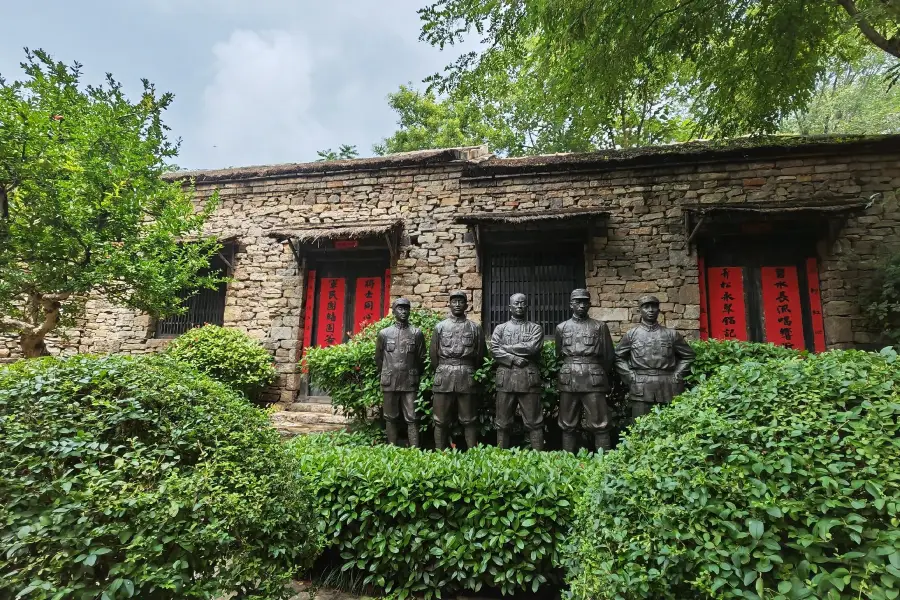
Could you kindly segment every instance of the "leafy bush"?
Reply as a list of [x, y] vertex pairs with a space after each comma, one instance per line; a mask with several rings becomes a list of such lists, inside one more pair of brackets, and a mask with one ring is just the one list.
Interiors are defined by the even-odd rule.
[[360, 446], [346, 436], [312, 436], [294, 439], [291, 447], [300, 461], [300, 469], [317, 491], [326, 543], [338, 557], [344, 571], [364, 577], [365, 584], [403, 598], [413, 594], [430, 597], [451, 596], [459, 591], [498, 588], [508, 595], [561, 581], [560, 549], [568, 533], [575, 497], [584, 485], [586, 472], [596, 463], [591, 459], [566, 454], [499, 449], [483, 446], [467, 451], [426, 452], [388, 446]]
[[211, 598], [235, 591], [242, 598], [283, 598], [286, 583], [297, 568], [308, 565], [318, 551], [319, 537], [312, 522], [313, 498], [298, 476], [292, 459], [264, 414], [233, 391], [163, 354], [145, 357], [107, 356], [25, 360], [0, 371], [0, 598], [140, 599]]
[[824, 353], [807, 358], [745, 363], [727, 368], [685, 394], [666, 410], [639, 420], [621, 445], [590, 474], [590, 482], [577, 510], [570, 582], [577, 598], [758, 598], [786, 599], [851, 597], [877, 599], [897, 598], [900, 587], [900, 401], [900, 360], [888, 349], [879, 355], [854, 351]]
[[271, 354], [256, 341], [241, 330], [210, 325], [188, 330], [169, 345], [167, 352], [176, 359], [191, 365], [200, 371], [252, 399], [256, 398], [261, 392], [275, 381], [277, 374]]
[[724, 340], [715, 340], [711, 339], [703, 341], [691, 341], [690, 344], [696, 355], [691, 371], [686, 380], [689, 385], [704, 381], [715, 374], [720, 368], [740, 364], [747, 361], [762, 362], [769, 360], [791, 358], [802, 356], [806, 356], [806, 352], [787, 348], [768, 343], [758, 343]]
[[900, 251], [886, 262], [875, 278], [873, 288], [869, 293], [863, 308], [874, 328], [885, 333], [886, 337], [895, 345], [900, 347]]

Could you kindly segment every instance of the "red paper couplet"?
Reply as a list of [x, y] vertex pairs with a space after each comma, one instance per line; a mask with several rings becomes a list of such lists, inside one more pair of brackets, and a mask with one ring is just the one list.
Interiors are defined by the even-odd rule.
[[345, 301], [345, 287], [346, 283], [344, 278], [322, 278], [320, 282], [319, 299], [317, 310], [317, 326], [316, 345], [322, 347], [340, 344], [343, 340]]
[[808, 258], [806, 262], [808, 290], [812, 322], [814, 346], [814, 352], [824, 352], [826, 347], [820, 285], [819, 281], [817, 261], [816, 258]]
[[303, 342], [303, 348], [307, 348], [311, 346], [312, 342], [312, 336], [313, 320], [315, 301], [315, 286], [316, 270], [309, 270], [307, 276], [305, 294], [304, 321], [303, 325], [304, 329]]
[[703, 257], [698, 257], [698, 273], [699, 295], [700, 308], [699, 323], [699, 334], [701, 340], [707, 340], [709, 336], [709, 324], [707, 312], [707, 299], [706, 284], [705, 261]]
[[739, 267], [710, 267], [707, 271], [709, 307], [709, 336], [715, 339], [748, 341], [747, 327], [747, 318], [744, 295], [743, 269]]
[[367, 325], [379, 319], [381, 315], [379, 314], [382, 306], [381, 291], [382, 282], [380, 277], [371, 277], [369, 278], [357, 278], [355, 285], [354, 326], [353, 330], [354, 334], [358, 333]]
[[797, 269], [792, 265], [782, 267], [761, 267], [761, 282], [766, 341], [791, 348], [805, 349], [802, 313], [799, 290]]
[[391, 298], [390, 294], [391, 288], [391, 269], [386, 269], [384, 279], [385, 283], [383, 316], [388, 316], [391, 312]]

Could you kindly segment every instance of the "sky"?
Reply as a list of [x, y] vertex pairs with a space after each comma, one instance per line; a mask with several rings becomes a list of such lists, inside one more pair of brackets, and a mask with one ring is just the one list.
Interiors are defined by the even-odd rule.
[[174, 138], [182, 138], [181, 152], [175, 163], [184, 168], [218, 168], [316, 160], [316, 151], [345, 144], [356, 145], [361, 156], [371, 156], [371, 146], [396, 130], [397, 117], [387, 104], [387, 95], [406, 83], [420, 84], [421, 80], [452, 62], [462, 49], [441, 52], [418, 40], [420, 25], [416, 10], [429, 3], [423, 0], [145, 0], [0, 0], [0, 74], [9, 81], [22, 78], [23, 47], [44, 49], [59, 61], [82, 63], [86, 83], [102, 83], [105, 72], [111, 72], [134, 99], [141, 89], [140, 78], [148, 78], [159, 90], [175, 93], [175, 101], [164, 117]]

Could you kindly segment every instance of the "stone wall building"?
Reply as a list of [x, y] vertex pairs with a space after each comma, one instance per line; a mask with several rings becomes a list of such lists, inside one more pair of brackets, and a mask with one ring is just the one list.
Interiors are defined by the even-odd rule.
[[[773, 138], [511, 159], [492, 157], [484, 147], [426, 151], [366, 159], [178, 173], [172, 176], [194, 178], [200, 198], [219, 192], [220, 204], [207, 229], [226, 243], [214, 266], [232, 275], [233, 282], [192, 301], [190, 315], [162, 322], [96, 301], [89, 301], [85, 323], [65, 341], [66, 351], [145, 352], [162, 348], [170, 337], [197, 322], [216, 322], [246, 330], [272, 350], [282, 376], [276, 392], [284, 403], [308, 392], [297, 365], [305, 345], [339, 343], [366, 321], [384, 316], [392, 299], [404, 295], [415, 304], [443, 310], [448, 292], [459, 287], [470, 293], [472, 316], [490, 326], [505, 319], [507, 298], [515, 290], [529, 293], [533, 320], [543, 323], [546, 332], [568, 315], [568, 292], [585, 285], [593, 295], [593, 315], [608, 322], [615, 340], [637, 319], [635, 300], [645, 292], [658, 295], [665, 321], [687, 335], [769, 341], [812, 349], [877, 346], [882, 341], [861, 316], [861, 297], [880, 262], [900, 248], [900, 136], [841, 138]], [[15, 357], [13, 338], [0, 341], [0, 354]]]

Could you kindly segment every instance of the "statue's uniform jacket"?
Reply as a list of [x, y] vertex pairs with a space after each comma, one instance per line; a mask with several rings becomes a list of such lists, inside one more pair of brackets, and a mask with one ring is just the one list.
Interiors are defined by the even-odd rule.
[[616, 348], [616, 368], [624, 382], [629, 385], [629, 392], [633, 400], [650, 403], [668, 403], [685, 388], [681, 377], [689, 369], [694, 357], [694, 352], [682, 336], [672, 329], [656, 324], [649, 326], [642, 323], [625, 334]]
[[615, 358], [613, 342], [607, 325], [603, 322], [588, 318], [574, 318], [558, 325], [555, 332], [556, 352], [562, 363], [558, 380], [558, 390], [562, 392], [583, 393], [601, 392], [606, 393], [610, 391], [609, 375]]
[[419, 329], [410, 325], [394, 324], [378, 332], [376, 339], [376, 365], [380, 375], [381, 386], [384, 391], [399, 392], [413, 392], [418, 390], [419, 382], [426, 352], [424, 337]]
[[482, 327], [464, 317], [460, 318], [450, 317], [438, 323], [433, 334], [430, 350], [431, 363], [436, 366], [432, 391], [436, 393], [461, 394], [472, 394], [476, 392], [473, 374], [482, 364], [484, 359], [485, 343]]
[[[497, 326], [494, 330], [491, 340], [491, 352], [495, 361], [498, 365], [495, 378], [496, 391], [515, 393], [540, 393], [542, 385], [539, 367], [540, 355], [543, 342], [543, 331], [540, 325], [523, 320], [513, 319]], [[525, 367], [514, 366], [513, 359], [516, 355], [529, 361]]]

